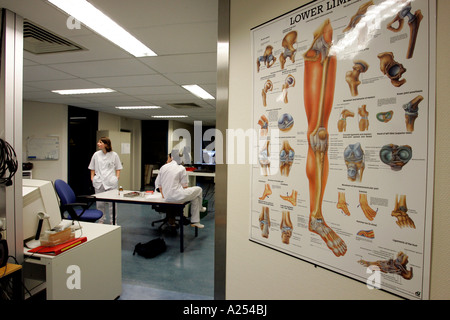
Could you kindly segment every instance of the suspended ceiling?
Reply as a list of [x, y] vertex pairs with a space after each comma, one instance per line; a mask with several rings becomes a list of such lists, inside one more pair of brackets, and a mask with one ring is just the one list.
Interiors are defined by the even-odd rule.
[[[202, 121], [203, 125], [214, 125], [216, 116], [215, 100], [201, 100], [181, 87], [186, 84], [198, 84], [213, 96], [216, 97], [216, 67], [218, 4], [216, 0], [88, 0], [96, 7], [102, 11], [155, 52], [159, 56], [137, 58], [92, 31], [83, 25], [79, 29], [73, 22], [68, 24], [68, 15], [44, 0], [0, 0], [0, 6], [18, 14], [31, 23], [79, 46], [86, 50], [39, 54], [24, 51], [24, 100], [69, 105], [113, 114], [135, 119], [150, 120], [152, 115], [187, 115], [189, 118], [177, 120], [184, 122]], [[91, 95], [63, 96], [52, 92], [52, 90], [93, 88], [108, 87], [117, 92]], [[141, 106], [144, 105], [158, 105], [162, 109], [144, 110], [118, 110], [115, 106]]]

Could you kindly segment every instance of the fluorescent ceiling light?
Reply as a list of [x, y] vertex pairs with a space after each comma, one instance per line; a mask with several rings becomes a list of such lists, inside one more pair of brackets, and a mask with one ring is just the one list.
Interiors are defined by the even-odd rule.
[[214, 97], [204, 90], [204, 89], [197, 85], [183, 85], [182, 87], [189, 91], [195, 95], [203, 99], [214, 99]]
[[157, 116], [152, 116], [152, 118], [187, 118], [187, 116], [185, 115], [161, 115]]
[[108, 88], [92, 88], [88, 89], [80, 89], [60, 90], [52, 90], [52, 92], [57, 93], [63, 95], [67, 95], [86, 94], [107, 93], [115, 92], [116, 91]]
[[162, 108], [159, 106], [117, 106], [114, 108], [121, 109], [130, 109], [128, 110], [137, 109], [157, 109]]
[[62, 10], [91, 29], [130, 53], [137, 57], [155, 56], [158, 55], [125, 30], [115, 22], [99, 10], [85, 0], [48, 0], [48, 1]]

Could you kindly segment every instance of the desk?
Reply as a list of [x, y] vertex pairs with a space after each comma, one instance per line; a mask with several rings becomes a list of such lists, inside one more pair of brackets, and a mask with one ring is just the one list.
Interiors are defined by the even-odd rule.
[[13, 290], [12, 295], [12, 300], [22, 300], [24, 299], [24, 295], [22, 283], [22, 266], [20, 265], [13, 264], [7, 263], [4, 267], [0, 268], [0, 279], [7, 278], [11, 278], [12, 282], [12, 286]]
[[[180, 216], [180, 252], [184, 252], [184, 230], [183, 219], [184, 215], [183, 213], [185, 205], [190, 201], [181, 203], [173, 202], [169, 202], [162, 198], [161, 194], [156, 192], [152, 195], [150, 194], [146, 194], [145, 197], [140, 196], [134, 197], [127, 197], [118, 194], [118, 190], [110, 190], [105, 192], [92, 195], [98, 200], [96, 201], [101, 201], [112, 202], [113, 212], [113, 224], [117, 223], [116, 222], [116, 209], [115, 203], [124, 203], [154, 205], [158, 205], [174, 211]], [[198, 235], [198, 229], [199, 228], [195, 227], [195, 237], [199, 236]], [[123, 194], [125, 194], [133, 191], [125, 190], [124, 189]]]
[[[106, 225], [94, 223], [80, 222], [81, 229], [75, 232], [75, 237], [87, 237], [87, 241], [56, 256], [28, 252], [28, 248], [24, 248], [25, 260], [23, 266], [23, 274], [25, 286], [34, 294], [45, 288], [48, 300], [112, 300], [120, 296], [122, 288], [121, 228], [117, 226]], [[72, 279], [79, 280], [81, 288], [71, 288], [67, 283], [73, 283]], [[78, 273], [74, 271], [73, 267], [78, 268]], [[78, 275], [80, 279], [75, 279]]]
[[[194, 171], [186, 171], [189, 181], [189, 186], [196, 186], [196, 177], [208, 177], [216, 179], [215, 178], [215, 174], [214, 172]], [[159, 170], [153, 170], [152, 173], [152, 175], [157, 175], [159, 174]]]

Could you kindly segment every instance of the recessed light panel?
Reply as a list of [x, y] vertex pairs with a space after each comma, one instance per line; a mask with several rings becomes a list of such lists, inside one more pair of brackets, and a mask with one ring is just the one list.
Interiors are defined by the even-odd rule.
[[142, 43], [102, 12], [85, 0], [47, 0], [51, 3], [88, 27], [133, 55], [139, 57], [156, 56], [156, 53]]
[[89, 89], [79, 89], [59, 90], [52, 90], [52, 92], [57, 93], [63, 95], [68, 95], [87, 94], [107, 93], [115, 92], [116, 91], [108, 88], [91, 88]]

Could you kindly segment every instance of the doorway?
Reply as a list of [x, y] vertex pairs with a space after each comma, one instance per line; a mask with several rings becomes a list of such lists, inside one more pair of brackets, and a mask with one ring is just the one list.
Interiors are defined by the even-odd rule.
[[68, 183], [77, 195], [84, 195], [93, 194], [94, 192], [90, 178], [90, 174], [88, 168], [91, 158], [96, 149], [96, 134], [98, 127], [98, 112], [71, 106], [69, 106], [68, 111]]

